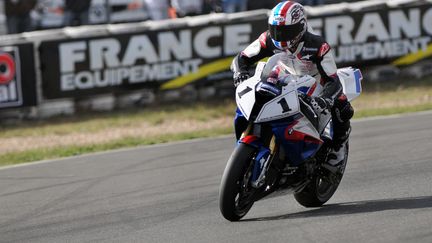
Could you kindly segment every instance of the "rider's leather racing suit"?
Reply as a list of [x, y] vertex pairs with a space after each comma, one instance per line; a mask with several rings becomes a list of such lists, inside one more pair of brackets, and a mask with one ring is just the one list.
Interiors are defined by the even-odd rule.
[[[286, 64], [292, 74], [300, 76], [306, 75], [310, 75], [319, 80], [324, 89], [320, 97], [333, 101], [330, 108], [332, 113], [334, 132], [333, 142], [336, 147], [348, 138], [350, 130], [350, 120], [354, 114], [354, 110], [344, 94], [342, 92], [342, 86], [337, 75], [337, 69], [334, 58], [329, 45], [323, 38], [310, 32], [306, 32], [303, 37], [297, 48], [294, 52], [287, 50], [280, 50], [274, 45], [268, 31], [261, 34], [259, 38], [249, 45], [246, 49], [236, 56], [232, 63], [231, 68], [234, 73], [247, 74], [250, 67], [263, 58], [285, 51], [288, 55], [288, 60]], [[236, 135], [238, 139], [245, 129], [247, 125], [247, 121], [238, 112], [235, 122]]]

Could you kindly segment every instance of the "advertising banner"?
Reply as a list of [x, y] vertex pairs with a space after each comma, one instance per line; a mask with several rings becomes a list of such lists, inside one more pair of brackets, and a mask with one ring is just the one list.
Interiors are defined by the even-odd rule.
[[[190, 27], [174, 27], [170, 29], [157, 29], [141, 33], [119, 34], [100, 37], [44, 41], [40, 44], [40, 53], [43, 82], [43, 96], [48, 99], [89, 96], [96, 94], [115, 92], [131, 89], [149, 88], [154, 89], [174, 89], [183, 87], [188, 84], [201, 85], [233, 78], [229, 68], [232, 58], [246, 47], [267, 29], [267, 18], [264, 13], [259, 16], [237, 19], [232, 19], [229, 23], [217, 24], [204, 23]], [[424, 3], [416, 5], [387, 8], [383, 7], [364, 10], [360, 9], [354, 12], [344, 11], [309, 16], [309, 24], [317, 34], [324, 36], [332, 48], [339, 67], [348, 66], [363, 67], [369, 65], [383, 64], [408, 65], [432, 55], [432, 3]]]
[[116, 35], [105, 37], [49, 41], [43, 42], [40, 47], [40, 55], [42, 68], [44, 98], [75, 97], [135, 88], [159, 88], [166, 89], [177, 88], [198, 80], [226, 79], [232, 77], [230, 73], [223, 74], [222, 71], [228, 70], [233, 57], [241, 51], [262, 33], [267, 27], [266, 21], [255, 21], [239, 22], [228, 24], [211, 25], [181, 28], [168, 30], [151, 31], [143, 33]]
[[20, 44], [22, 45], [8, 46], [0, 46], [0, 109], [11, 108], [15, 108], [27, 106], [32, 106], [36, 105], [36, 86], [33, 44]]
[[424, 3], [420, 5], [409, 7], [387, 8], [381, 8], [378, 10], [360, 10], [353, 12], [346, 13], [330, 14], [326, 16], [312, 16], [309, 23], [317, 34], [323, 35], [332, 47], [337, 62], [339, 66], [346, 66], [350, 65], [357, 66], [384, 64], [406, 65], [414, 63], [424, 58], [432, 55], [432, 3]]

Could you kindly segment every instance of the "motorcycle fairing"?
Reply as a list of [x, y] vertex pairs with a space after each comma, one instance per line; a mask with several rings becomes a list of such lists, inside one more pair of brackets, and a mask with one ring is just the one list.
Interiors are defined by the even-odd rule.
[[[318, 124], [313, 125], [313, 119], [309, 120], [305, 117], [306, 113], [300, 109], [300, 103], [298, 97], [298, 92], [311, 96], [319, 95], [322, 91], [322, 87], [317, 83], [313, 77], [307, 75], [303, 77], [299, 77], [293, 82], [288, 82], [286, 86], [282, 87], [282, 94], [265, 103], [254, 120], [255, 123], [270, 123], [277, 142], [283, 147], [290, 163], [295, 167], [315, 154], [323, 143], [323, 139], [327, 139], [331, 140], [333, 136], [333, 131], [330, 112], [325, 117], [321, 116], [319, 120]], [[255, 92], [256, 86], [273, 66], [269, 59], [269, 63], [259, 63], [256, 69], [255, 75], [238, 86], [236, 90], [236, 101], [239, 109], [244, 117], [249, 120], [256, 101]], [[337, 72], [343, 87], [343, 91], [347, 96], [350, 101], [358, 97], [361, 92], [361, 81], [363, 78], [359, 69], [349, 67], [340, 69]], [[252, 145], [260, 151], [262, 146], [259, 141], [249, 138], [243, 138], [240, 142]], [[275, 57], [274, 64], [278, 61]]]
[[253, 147], [258, 148], [262, 147], [262, 143], [260, 139], [257, 136], [253, 135], [249, 135], [242, 138], [238, 141], [238, 143], [242, 143], [247, 144]]
[[293, 115], [299, 112], [300, 108], [298, 98], [297, 91], [293, 90], [289, 91], [285, 91], [285, 86], [282, 92], [287, 92], [282, 95], [275, 98], [263, 105], [260, 112], [255, 120], [256, 123], [266, 122], [268, 121], [280, 119]]
[[261, 81], [261, 77], [260, 76], [265, 65], [265, 63], [263, 62], [259, 62], [257, 66], [256, 71], [254, 76], [243, 82], [236, 88], [236, 102], [238, 105], [238, 107], [241, 112], [246, 119], [249, 120], [252, 111], [256, 100], [255, 99], [255, 88], [257, 84]]
[[292, 120], [287, 120], [284, 122], [272, 123], [272, 130], [275, 136], [278, 143], [280, 143], [286, 153], [287, 158], [292, 166], [298, 166], [304, 161], [310, 158], [315, 155], [324, 141], [320, 139], [320, 135], [307, 119], [302, 115], [296, 119]]
[[327, 124], [321, 136], [321, 137], [326, 139], [331, 140], [333, 139], [333, 124], [331, 119]]
[[347, 67], [339, 69], [337, 71], [338, 76], [343, 88], [343, 92], [347, 97], [349, 102], [350, 101], [351, 101], [358, 97], [362, 91], [361, 80], [362, 82], [363, 78], [361, 71], [357, 69], [350, 67]]

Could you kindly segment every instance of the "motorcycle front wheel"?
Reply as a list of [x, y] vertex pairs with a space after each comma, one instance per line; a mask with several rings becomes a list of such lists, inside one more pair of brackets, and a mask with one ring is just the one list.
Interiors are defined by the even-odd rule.
[[322, 168], [321, 169], [321, 173], [317, 173], [313, 178], [309, 185], [299, 192], [294, 194], [296, 201], [300, 204], [305, 207], [320, 207], [330, 199], [336, 191], [339, 185], [344, 173], [348, 157], [348, 153], [349, 147], [347, 142], [347, 147], [344, 161], [340, 168], [342, 169], [336, 174], [330, 172]]
[[254, 158], [256, 151], [253, 147], [241, 143], [236, 147], [227, 163], [225, 170], [222, 177], [219, 193], [219, 204], [220, 210], [225, 219], [232, 221], [237, 221], [244, 217], [253, 205], [254, 201], [252, 197], [257, 190], [251, 186], [250, 179], [251, 178]]

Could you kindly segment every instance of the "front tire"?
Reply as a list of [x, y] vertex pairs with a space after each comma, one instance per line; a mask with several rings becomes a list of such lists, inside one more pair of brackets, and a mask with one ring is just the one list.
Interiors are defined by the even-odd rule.
[[312, 180], [308, 186], [299, 192], [294, 194], [296, 201], [300, 204], [305, 207], [320, 207], [330, 199], [333, 195], [337, 189], [343, 176], [348, 158], [348, 154], [349, 146], [347, 142], [345, 158], [342, 165], [339, 167], [341, 168], [339, 172], [335, 174], [322, 168], [321, 169], [321, 173], [317, 173]]
[[241, 143], [236, 147], [227, 163], [220, 186], [219, 197], [219, 204], [220, 210], [225, 219], [232, 221], [238, 221], [247, 214], [254, 202], [250, 197], [255, 191], [250, 185], [250, 175], [253, 164], [253, 160], [255, 153], [255, 148]]

